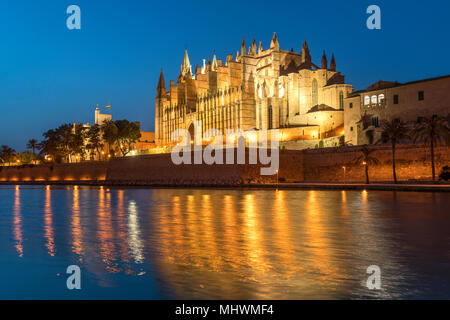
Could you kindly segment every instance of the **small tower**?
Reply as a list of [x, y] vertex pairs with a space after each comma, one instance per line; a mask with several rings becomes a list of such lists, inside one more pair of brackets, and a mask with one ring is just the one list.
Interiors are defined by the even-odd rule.
[[218, 69], [218, 64], [215, 53], [214, 52], [213, 58], [212, 65], [211, 69], [214, 71], [217, 71]]
[[256, 55], [257, 53], [257, 48], [255, 39], [253, 39], [252, 46], [252, 55]]
[[262, 41], [259, 42], [258, 55], [261, 55], [263, 51]]
[[99, 124], [99, 117], [100, 113], [99, 106], [98, 103], [95, 111], [95, 124]]
[[311, 63], [311, 58], [308, 45], [306, 39], [305, 37], [305, 39], [302, 48], [301, 53], [302, 63]]
[[277, 37], [276, 32], [274, 32], [273, 37], [271, 41], [270, 47], [272, 50], [272, 48], [276, 50], [279, 50], [279, 43]]
[[333, 52], [330, 64], [330, 70], [332, 71], [336, 71], [336, 64], [334, 54]]
[[241, 56], [244, 56], [246, 53], [246, 49], [245, 40], [243, 36], [241, 47]]
[[192, 75], [192, 68], [189, 59], [187, 50], [186, 48], [185, 52], [182, 65], [181, 66], [181, 75], [184, 76], [188, 74]]
[[327, 59], [326, 54], [324, 49], [322, 60], [321, 63], [321, 69], [327, 69], [328, 67]]
[[[160, 76], [159, 79], [157, 87], [157, 97], [159, 97], [159, 98], [165, 95], [167, 91], [166, 92], [165, 82], [163, 74], [163, 69], [161, 68]], [[98, 107], [97, 105], [97, 109], [98, 111]]]

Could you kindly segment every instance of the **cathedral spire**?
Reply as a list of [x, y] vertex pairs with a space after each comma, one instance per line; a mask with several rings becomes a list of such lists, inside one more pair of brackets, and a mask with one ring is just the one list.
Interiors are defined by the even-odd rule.
[[185, 52], [182, 65], [181, 66], [181, 74], [184, 75], [189, 74], [187, 73], [192, 74], [192, 68], [189, 59], [187, 50], [186, 48]]
[[274, 32], [273, 37], [271, 41], [270, 48], [279, 49], [279, 43], [277, 37], [276, 32]]
[[330, 64], [330, 70], [332, 71], [336, 71], [336, 64], [334, 54], [333, 52]]
[[212, 64], [212, 69], [213, 71], [217, 71], [218, 67], [218, 63], [216, 58], [216, 54], [214, 52]]
[[301, 53], [302, 61], [303, 63], [308, 62], [306, 63], [311, 63], [311, 58], [308, 45], [306, 39], [305, 37], [305, 39], [302, 48]]
[[252, 54], [255, 55], [257, 54], [257, 50], [256, 43], [255, 39], [253, 39], [252, 46]]
[[322, 60], [321, 63], [321, 69], [326, 69], [328, 68], [328, 64], [326, 54], [324, 49]]
[[243, 36], [241, 47], [241, 56], [245, 55], [246, 53], [246, 49], [245, 40]]
[[262, 41], [259, 42], [258, 55], [261, 55], [263, 50]]
[[[164, 81], [163, 70], [161, 67], [161, 70], [160, 75], [157, 88], [157, 93], [158, 97], [162, 97], [161, 96], [166, 94], [165, 79]], [[98, 106], [97, 107], [98, 109]]]

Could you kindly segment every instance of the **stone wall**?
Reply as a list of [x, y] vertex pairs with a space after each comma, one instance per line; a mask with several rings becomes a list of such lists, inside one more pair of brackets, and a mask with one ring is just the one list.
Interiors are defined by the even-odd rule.
[[[8, 167], [0, 167], [0, 182], [29, 182], [42, 183], [48, 182], [69, 183], [87, 183], [127, 185], [229, 185], [235, 185], [263, 183], [275, 183], [277, 176], [261, 176], [260, 171], [262, 164], [249, 164], [249, 150], [246, 150], [246, 164], [224, 165], [208, 165], [204, 164], [196, 165], [174, 165], [169, 154], [149, 155], [114, 159], [108, 162], [86, 162], [74, 164], [58, 164], [34, 166]], [[346, 169], [346, 181], [363, 182], [365, 178], [363, 162], [354, 163], [360, 154], [359, 147], [343, 147], [339, 148], [326, 148], [306, 150], [280, 150], [279, 182], [314, 181], [344, 181], [344, 165]], [[413, 180], [431, 180], [431, 174], [429, 149], [422, 146], [410, 145], [400, 145], [397, 151], [397, 178], [402, 181]], [[392, 173], [391, 150], [390, 146], [372, 146], [377, 150], [372, 155], [381, 161], [379, 165], [369, 167], [369, 173], [372, 181], [392, 181]], [[436, 149], [436, 169], [437, 175], [443, 166], [450, 164], [450, 156], [449, 147], [441, 146]]]
[[82, 163], [66, 164], [58, 164], [40, 165], [36, 166], [26, 165], [18, 167], [0, 167], [0, 182], [11, 181], [25, 181], [23, 182], [40, 181], [100, 181], [105, 180], [106, 177], [108, 162], [80, 162]]
[[[354, 147], [328, 148], [324, 149], [304, 150], [304, 164], [303, 168], [305, 181], [344, 181], [344, 171], [343, 167], [345, 166], [346, 181], [365, 181], [364, 167], [361, 161], [355, 164], [355, 160], [361, 155], [358, 145]], [[431, 158], [429, 148], [410, 144], [406, 144], [397, 146], [396, 157], [396, 170], [398, 180], [430, 180], [432, 176], [431, 169]], [[369, 166], [369, 175], [372, 181], [393, 181], [392, 164], [392, 150], [390, 146], [372, 146], [376, 151], [370, 154], [379, 160], [379, 165]], [[438, 175], [441, 168], [446, 165], [450, 165], [450, 155], [449, 148], [445, 146], [441, 146], [435, 149], [436, 173]]]

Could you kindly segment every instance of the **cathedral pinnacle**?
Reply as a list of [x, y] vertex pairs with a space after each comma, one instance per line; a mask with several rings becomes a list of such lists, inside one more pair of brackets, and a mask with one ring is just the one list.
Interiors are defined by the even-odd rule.
[[324, 49], [321, 65], [322, 70], [323, 69], [327, 69], [328, 67], [327, 59], [326, 54]]
[[258, 55], [261, 55], [263, 50], [262, 41], [259, 42]]
[[187, 74], [192, 74], [192, 68], [189, 59], [187, 50], [186, 48], [185, 52], [182, 65], [181, 66], [181, 73], [183, 76]]
[[274, 32], [273, 37], [271, 41], [270, 48], [279, 49], [279, 43], [277, 37], [276, 32]]
[[245, 55], [246, 53], [246, 49], [245, 40], [243, 36], [241, 47], [241, 56]]
[[[160, 76], [159, 79], [157, 89], [157, 93], [158, 97], [160, 97], [165, 94], [166, 94], [166, 91], [165, 82], [163, 74], [163, 69], [161, 68]], [[98, 109], [98, 106], [97, 107]]]
[[334, 54], [333, 52], [330, 64], [330, 70], [332, 71], [336, 71], [336, 64]]

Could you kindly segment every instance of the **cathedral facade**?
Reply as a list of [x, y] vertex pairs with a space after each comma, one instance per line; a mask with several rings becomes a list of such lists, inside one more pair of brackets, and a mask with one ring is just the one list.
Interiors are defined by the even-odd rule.
[[297, 128], [300, 133], [307, 127], [316, 126], [318, 130], [316, 138], [327, 137], [338, 129], [343, 126], [344, 99], [353, 91], [353, 87], [345, 82], [344, 76], [336, 70], [336, 62], [333, 54], [329, 65], [324, 51], [320, 66], [313, 63], [308, 46], [305, 40], [300, 52], [281, 50], [276, 34], [274, 34], [269, 47], [264, 50], [261, 41], [257, 47], [255, 39], [248, 48], [243, 39], [240, 51], [234, 56], [229, 54], [224, 62], [217, 59], [215, 55], [207, 63], [205, 58], [201, 66], [197, 65], [193, 71], [186, 50], [177, 82], [171, 81], [167, 90], [162, 70], [160, 75], [155, 102], [155, 138], [158, 145], [170, 144], [172, 132], [181, 128], [193, 133], [193, 123], [201, 120], [203, 137], [208, 138], [205, 133], [210, 129], [218, 129], [223, 135], [229, 131], [266, 130], [284, 128]]

